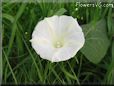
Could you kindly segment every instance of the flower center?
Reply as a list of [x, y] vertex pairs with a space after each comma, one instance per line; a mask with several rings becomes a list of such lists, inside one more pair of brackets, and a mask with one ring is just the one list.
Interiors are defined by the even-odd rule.
[[64, 45], [59, 41], [58, 40], [55, 44], [56, 49], [57, 48], [60, 48]]

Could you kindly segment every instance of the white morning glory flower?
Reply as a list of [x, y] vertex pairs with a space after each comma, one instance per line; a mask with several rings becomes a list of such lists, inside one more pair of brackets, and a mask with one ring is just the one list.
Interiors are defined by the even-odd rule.
[[30, 40], [32, 44], [32, 46], [36, 52], [36, 53], [40, 55], [41, 58], [46, 59], [52, 62], [58, 62], [67, 60], [75, 56], [76, 53], [83, 47], [85, 40], [84, 35], [82, 31], [82, 29], [79, 25], [77, 21], [77, 20], [70, 16], [63, 15], [61, 16], [54, 16], [46, 18], [38, 23], [35, 28], [35, 29], [32, 34], [32, 39]]

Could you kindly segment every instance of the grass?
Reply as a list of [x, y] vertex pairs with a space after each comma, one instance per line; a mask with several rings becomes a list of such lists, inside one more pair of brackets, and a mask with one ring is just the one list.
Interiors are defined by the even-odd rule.
[[[3, 51], [3, 56], [2, 60], [3, 64], [3, 77], [2, 84], [9, 84], [7, 83], [19, 84], [23, 83], [24, 84], [32, 83], [33, 84], [37, 83], [42, 84], [87, 84], [91, 83], [102, 84], [112, 84], [112, 82], [111, 82], [114, 77], [113, 75], [113, 77], [109, 74], [114, 70], [113, 63], [114, 63], [111, 59], [114, 57], [113, 52], [112, 45], [114, 46], [114, 43], [112, 43], [105, 57], [100, 63], [96, 65], [88, 61], [83, 54], [79, 51], [77, 55], [73, 58], [67, 61], [63, 62], [56, 63], [52, 63], [46, 60], [41, 59], [32, 48], [30, 43], [29, 40], [31, 39], [31, 35], [34, 28], [38, 21], [42, 20], [45, 17], [51, 16], [55, 14], [62, 15], [62, 14], [67, 15], [74, 16], [72, 17], [77, 18], [80, 25], [84, 24], [88, 24], [90, 22], [96, 22], [101, 19], [103, 18], [107, 19], [107, 24], [108, 28], [107, 30], [110, 40], [111, 38], [111, 29], [112, 24], [111, 20], [112, 12], [114, 9], [110, 8], [97, 8], [99, 7], [91, 8], [85, 8], [77, 7], [76, 8], [75, 3], [55, 3], [57, 4], [51, 3], [12, 3], [4, 2], [2, 6], [2, 13], [3, 17], [2, 18], [2, 23], [3, 29], [2, 27]], [[78, 10], [75, 9], [78, 8]]]

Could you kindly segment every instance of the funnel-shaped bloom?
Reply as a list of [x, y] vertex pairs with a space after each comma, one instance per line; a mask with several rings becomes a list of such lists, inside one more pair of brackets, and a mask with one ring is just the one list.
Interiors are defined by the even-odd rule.
[[85, 40], [84, 35], [82, 31], [82, 29], [79, 25], [77, 21], [77, 20], [70, 16], [66, 16], [64, 15], [62, 16], [54, 16], [46, 18], [38, 23], [35, 28], [35, 30], [34, 30], [32, 35], [32, 39], [30, 40], [32, 44], [32, 46], [36, 52], [38, 54], [39, 54], [41, 58], [49, 60], [52, 62], [56, 62], [63, 61], [67, 60], [75, 56], [76, 53], [83, 47]]

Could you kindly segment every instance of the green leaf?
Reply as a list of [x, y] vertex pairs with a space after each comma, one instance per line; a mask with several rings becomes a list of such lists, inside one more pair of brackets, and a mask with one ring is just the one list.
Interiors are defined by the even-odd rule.
[[100, 20], [100, 21], [94, 24], [95, 23], [92, 23], [82, 26], [84, 34], [85, 34], [85, 39], [86, 39], [84, 47], [81, 49], [81, 51], [89, 61], [96, 64], [98, 63], [102, 60], [106, 53], [109, 47], [110, 42], [107, 36], [106, 25], [106, 21], [104, 20]]
[[12, 23], [14, 22], [14, 17], [8, 14], [4, 13], [3, 12], [2, 17], [8, 20]]
[[58, 15], [59, 16], [64, 14], [67, 10], [64, 8], [62, 8], [58, 10], [55, 14], [56, 15]]
[[48, 12], [48, 16], [58, 15], [59, 16], [64, 14], [67, 10], [64, 8], [60, 8], [56, 13], [55, 10], [51, 10]]

